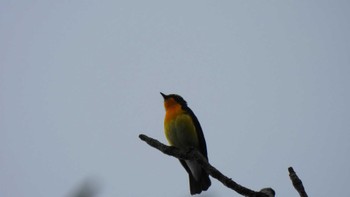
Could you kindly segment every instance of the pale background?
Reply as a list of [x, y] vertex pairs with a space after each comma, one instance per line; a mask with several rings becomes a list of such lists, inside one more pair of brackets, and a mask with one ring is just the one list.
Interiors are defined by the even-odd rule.
[[[177, 160], [162, 154], [138, 139], [140, 132], [166, 142], [163, 132], [164, 109], [160, 92], [180, 94], [186, 99], [202, 125], [207, 142], [209, 158], [212, 164], [239, 183], [256, 190], [269, 186], [274, 188], [278, 196], [289, 197], [298, 196], [289, 179], [287, 168], [293, 166], [310, 196], [347, 196], [350, 177], [350, 115], [349, 111], [350, 57], [350, 1], [202, 1], [67, 1], [14, 1], [0, 0], [0, 197], [57, 197], [68, 196], [87, 180], [97, 183], [99, 197], [136, 196], [189, 196], [188, 180], [186, 173]], [[213, 185], [201, 196], [240, 196], [212, 179]]]

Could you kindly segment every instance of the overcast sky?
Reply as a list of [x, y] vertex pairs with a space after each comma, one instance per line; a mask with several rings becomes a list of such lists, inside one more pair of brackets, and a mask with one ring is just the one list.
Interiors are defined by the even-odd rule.
[[[346, 196], [350, 178], [350, 92], [350, 11], [350, 1], [202, 1], [118, 1], [114, 0], [84, 1], [16, 1], [0, 0], [0, 197], [57, 197], [68, 196], [87, 180], [91, 180], [98, 185], [98, 197], [137, 196], [171, 197], [189, 196], [188, 176], [176, 159], [164, 155], [139, 140], [138, 135], [144, 133], [166, 143], [163, 130], [164, 107], [160, 92], [181, 94], [200, 120], [206, 138], [210, 163], [237, 182], [254, 190], [259, 190], [264, 187], [273, 187], [279, 197], [298, 197], [290, 181], [287, 168], [292, 165], [302, 180], [309, 196]], [[202, 196], [210, 197], [239, 196], [212, 178], [212, 186]]]

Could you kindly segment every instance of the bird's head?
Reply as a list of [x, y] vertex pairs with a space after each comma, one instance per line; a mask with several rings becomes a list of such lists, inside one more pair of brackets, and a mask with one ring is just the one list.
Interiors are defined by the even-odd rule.
[[166, 110], [172, 108], [172, 107], [180, 105], [181, 107], [185, 107], [187, 106], [187, 102], [180, 96], [176, 94], [172, 94], [166, 95], [161, 92], [160, 94], [163, 96], [164, 100], [164, 106]]

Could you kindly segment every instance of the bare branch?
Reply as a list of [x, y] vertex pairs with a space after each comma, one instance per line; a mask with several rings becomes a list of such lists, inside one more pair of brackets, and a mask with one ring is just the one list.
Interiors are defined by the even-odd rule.
[[140, 133], [139, 138], [144, 141], [151, 146], [159, 150], [165, 154], [181, 159], [190, 160], [194, 160], [198, 162], [209, 175], [218, 180], [223, 184], [228, 187], [240, 194], [249, 197], [274, 197], [275, 193], [271, 188], [265, 188], [258, 192], [252, 190], [242, 186], [238, 184], [230, 178], [224, 175], [218, 170], [210, 164], [207, 161], [202, 155], [201, 153], [193, 149], [183, 150], [179, 149], [175, 147], [165, 145], [154, 139]]
[[297, 191], [299, 193], [300, 197], [308, 197], [307, 193], [306, 193], [303, 185], [302, 182], [297, 175], [292, 167], [289, 167], [288, 169], [290, 178], [292, 182], [294, 187]]

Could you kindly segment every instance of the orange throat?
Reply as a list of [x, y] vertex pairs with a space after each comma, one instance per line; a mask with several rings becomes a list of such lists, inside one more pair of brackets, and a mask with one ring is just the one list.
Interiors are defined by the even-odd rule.
[[174, 99], [170, 98], [164, 102], [164, 106], [166, 111], [165, 119], [165, 123], [170, 121], [174, 119], [177, 115], [182, 113], [182, 109], [181, 105], [177, 103]]

